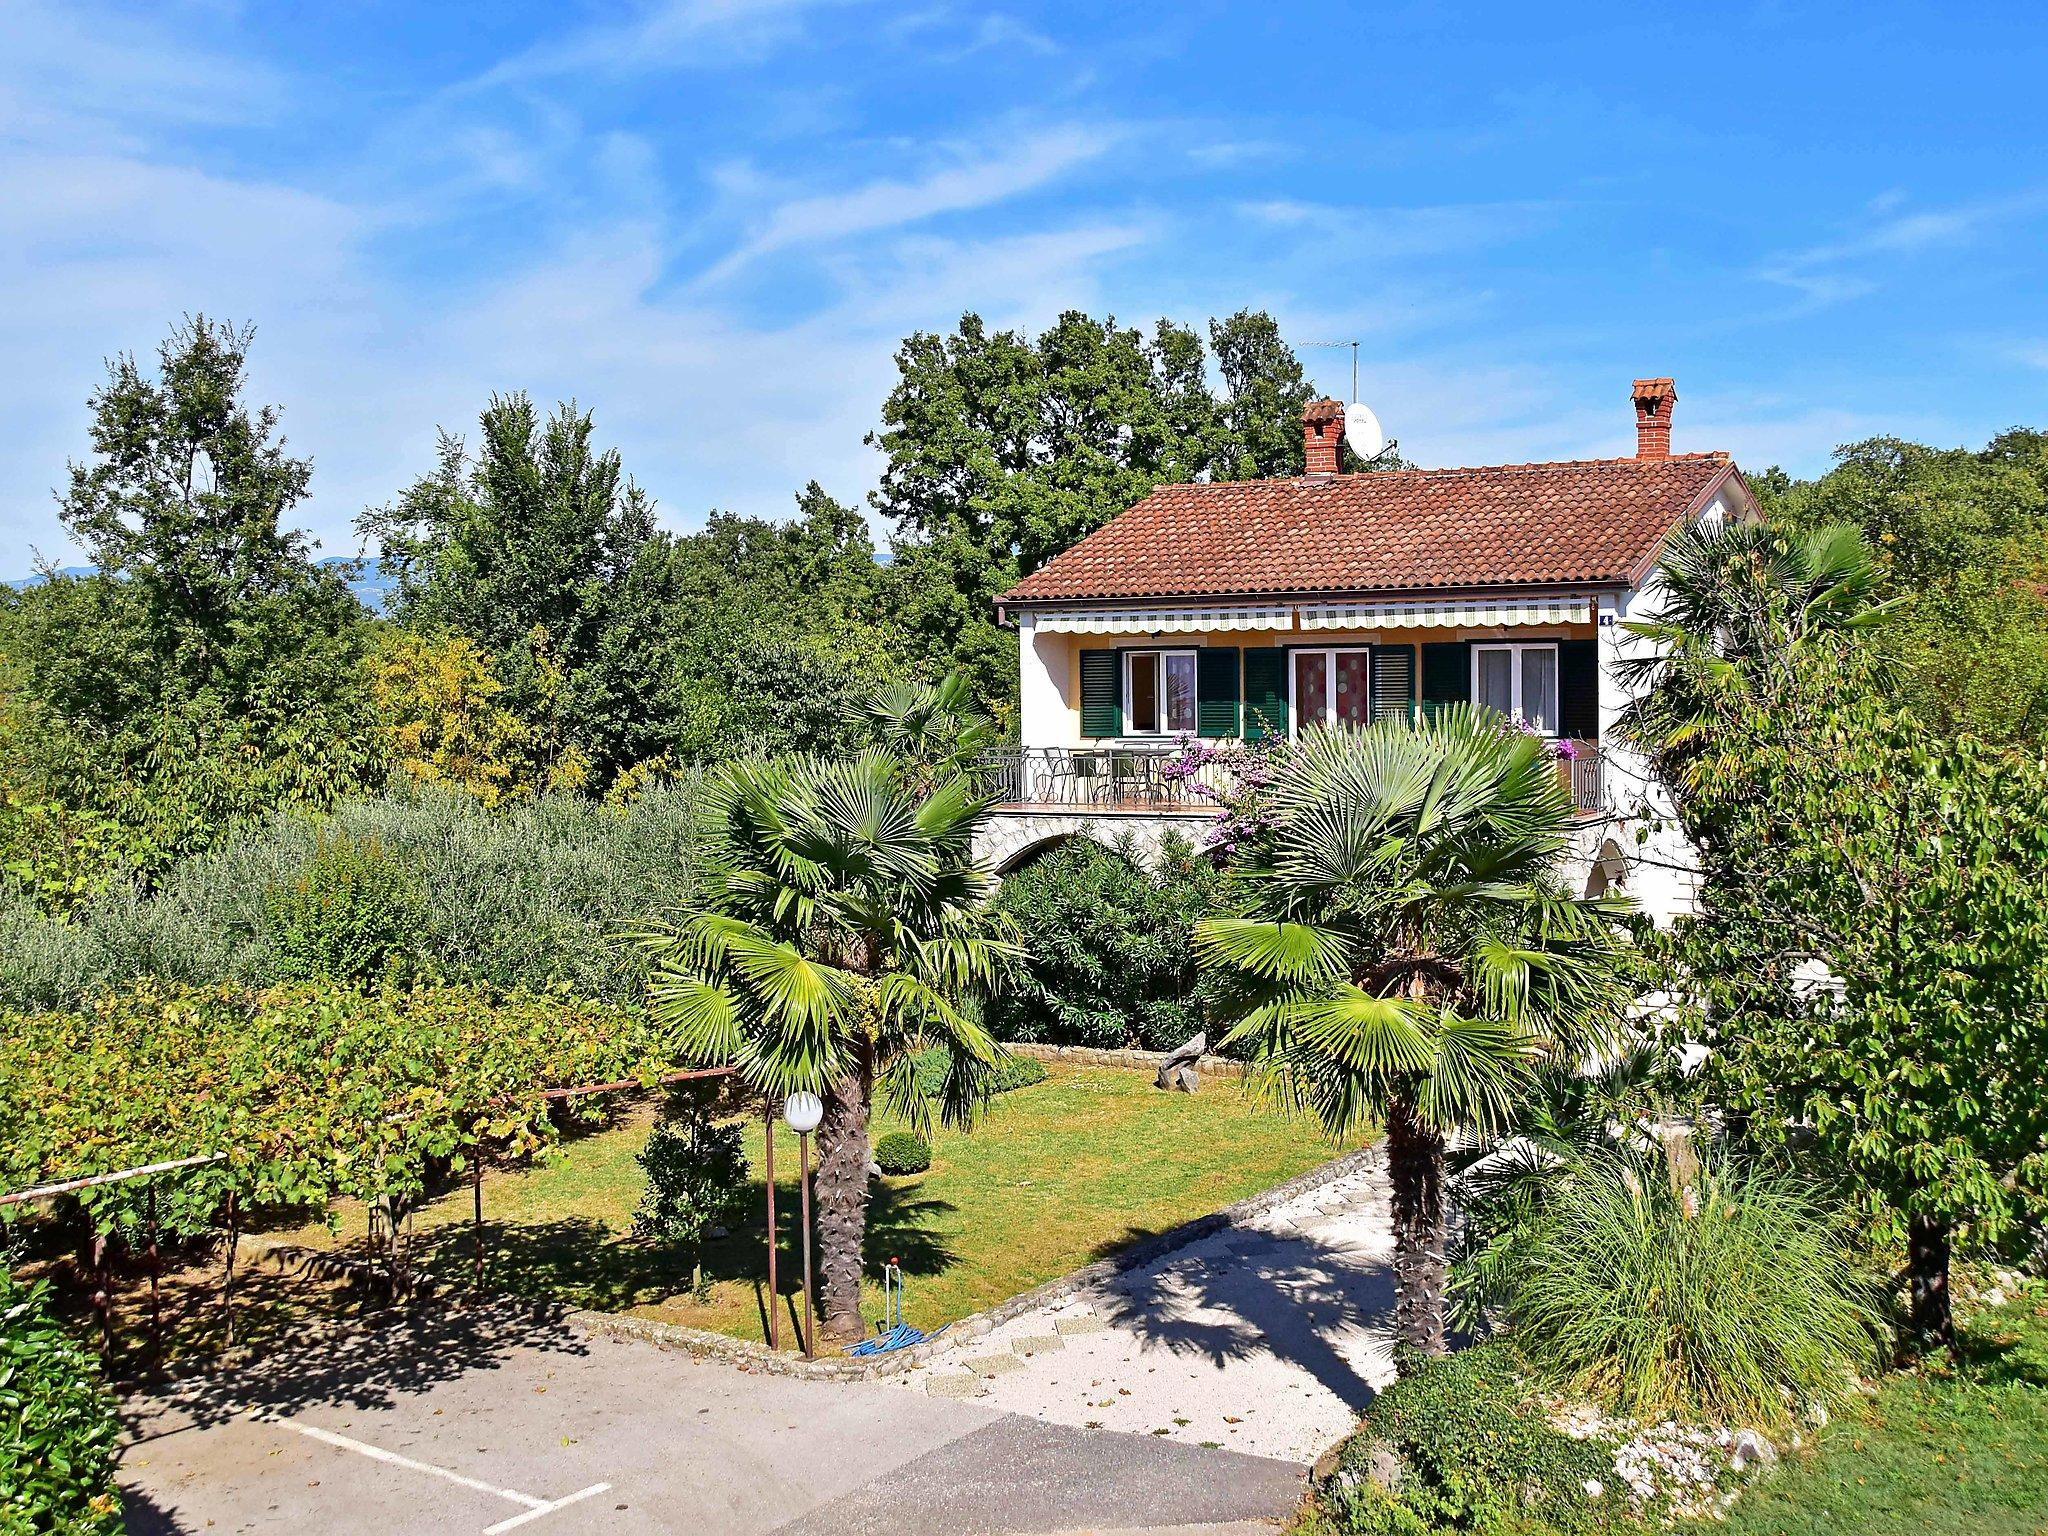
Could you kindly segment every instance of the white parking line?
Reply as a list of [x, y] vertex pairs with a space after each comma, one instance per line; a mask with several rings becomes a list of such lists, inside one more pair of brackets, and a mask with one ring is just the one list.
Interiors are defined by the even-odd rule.
[[524, 1506], [524, 1512], [485, 1528], [484, 1536], [496, 1536], [566, 1506], [610, 1489], [609, 1482], [598, 1483], [554, 1500], [542, 1499], [507, 1488], [499, 1487], [432, 1464], [426, 1463], [319, 1427], [296, 1422], [262, 1410], [252, 1409], [246, 1411], [247, 1418], [283, 1428], [337, 1448], [348, 1450], [379, 1461], [434, 1476], [478, 1492], [485, 1493]]
[[568, 1505], [606, 1491], [610, 1488], [609, 1483], [601, 1482], [511, 1517], [485, 1529], [484, 1536], [495, 1536]]

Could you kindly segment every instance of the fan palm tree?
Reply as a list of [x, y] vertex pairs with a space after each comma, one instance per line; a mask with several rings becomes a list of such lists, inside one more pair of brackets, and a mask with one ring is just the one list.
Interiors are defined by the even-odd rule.
[[[1019, 951], [1011, 925], [988, 906], [994, 882], [972, 859], [971, 836], [989, 802], [956, 770], [936, 773], [880, 748], [844, 763], [802, 759], [729, 766], [707, 786], [705, 894], [697, 907], [638, 936], [652, 957], [651, 1008], [692, 1059], [737, 1066], [743, 1080], [775, 1097], [805, 1089], [824, 1097], [816, 1189], [823, 1295], [821, 1337], [847, 1341], [864, 1332], [859, 1306], [868, 1196], [869, 1122], [875, 1092], [925, 1134], [934, 1111], [948, 1124], [968, 1124], [1003, 1053], [976, 1017], [972, 1001]], [[951, 1063], [936, 1105], [918, 1091], [911, 1056], [933, 1044], [947, 1049]]]
[[1799, 651], [1884, 622], [1905, 599], [1877, 600], [1880, 568], [1860, 530], [1842, 523], [1794, 534], [1758, 520], [1689, 529], [1672, 537], [1657, 573], [1662, 598], [1654, 618], [1625, 623], [1627, 632], [1651, 644], [1618, 662], [1615, 676], [1634, 699], [1622, 720], [1623, 732], [1656, 760], [1671, 782], [1683, 786], [1716, 768], [1703, 738], [1716, 711], [1763, 702], [1782, 679], [1784, 663]]
[[1511, 729], [1493, 712], [1462, 704], [1414, 728], [1398, 721], [1308, 732], [1281, 761], [1263, 802], [1263, 826], [1234, 858], [1233, 873], [1250, 916], [1210, 919], [1197, 928], [1199, 958], [1222, 979], [1233, 1040], [1250, 1043], [1261, 1083], [1339, 1136], [1373, 1120], [1385, 1127], [1396, 1245], [1396, 1330], [1399, 1341], [1428, 1353], [1444, 1350], [1446, 1277], [1444, 1187], [1447, 1140], [1462, 1132], [1498, 1132], [1542, 1059], [1574, 1060], [1610, 1044], [1627, 990], [1624, 942], [1614, 922], [1627, 908], [1608, 898], [1581, 900], [1562, 895], [1550, 879], [1574, 816], [1571, 798], [1544, 743]]

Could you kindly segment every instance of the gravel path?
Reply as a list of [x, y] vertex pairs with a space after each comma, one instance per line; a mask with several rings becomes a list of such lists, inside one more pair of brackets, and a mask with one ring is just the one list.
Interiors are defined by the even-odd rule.
[[1376, 1388], [1391, 1380], [1392, 1241], [1384, 1166], [1377, 1158], [1358, 1171], [1247, 1222], [1211, 1235], [1087, 1293], [1012, 1320], [977, 1342], [971, 1354], [948, 1356], [893, 1380], [895, 1388], [975, 1401], [1057, 1424], [1148, 1435], [1305, 1464], [1347, 1431]]

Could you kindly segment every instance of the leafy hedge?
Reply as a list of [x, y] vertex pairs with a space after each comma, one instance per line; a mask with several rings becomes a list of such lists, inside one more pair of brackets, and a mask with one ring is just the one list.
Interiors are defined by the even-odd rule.
[[[1036, 1058], [1022, 1055], [1009, 1055], [988, 1079], [990, 1093], [1000, 1094], [1041, 1082], [1048, 1076], [1048, 1067]], [[949, 1063], [948, 1053], [942, 1048], [932, 1048], [918, 1053], [913, 1059], [917, 1088], [925, 1097], [937, 1098], [942, 1091]]]
[[1351, 1536], [1423, 1536], [1436, 1531], [1515, 1531], [1578, 1533], [1600, 1529], [1625, 1511], [1609, 1450], [1603, 1442], [1575, 1440], [1551, 1425], [1516, 1371], [1515, 1359], [1504, 1343], [1491, 1343], [1439, 1358], [1408, 1358], [1403, 1375], [1368, 1406], [1353, 1437], [1340, 1450], [1334, 1474], [1319, 1492], [1322, 1516]]
[[1193, 925], [1222, 906], [1222, 876], [1182, 839], [1170, 839], [1156, 874], [1144, 868], [1128, 838], [1115, 851], [1083, 837], [1056, 848], [1004, 880], [997, 901], [1021, 929], [1028, 957], [1010, 985], [990, 1005], [989, 1022], [1000, 1038], [1102, 1048], [1173, 1049], [1204, 1027], [1207, 989], [1194, 964]]
[[101, 1380], [98, 1362], [50, 1317], [44, 1305], [44, 1287], [25, 1285], [12, 1275], [0, 1253], [0, 1536], [52, 1533], [56, 1536], [113, 1536], [123, 1528], [114, 1476], [118, 1428], [112, 1399]]
[[19, 883], [0, 879], [0, 1007], [27, 1010], [73, 1007], [91, 993], [148, 976], [182, 984], [259, 986], [294, 979], [361, 980], [391, 974], [479, 984], [508, 993], [561, 987], [582, 996], [625, 1002], [639, 999], [645, 974], [639, 955], [615, 939], [620, 928], [687, 901], [695, 883], [693, 778], [644, 791], [623, 809], [565, 795], [545, 796], [492, 812], [455, 790], [415, 791], [351, 803], [320, 819], [282, 814], [170, 869], [152, 895], [122, 885], [82, 905], [67, 922], [50, 918]]

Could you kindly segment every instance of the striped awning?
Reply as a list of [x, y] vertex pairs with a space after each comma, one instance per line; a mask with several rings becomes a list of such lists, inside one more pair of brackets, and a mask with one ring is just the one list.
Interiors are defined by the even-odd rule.
[[1058, 610], [1037, 612], [1034, 623], [1037, 630], [1056, 633], [1104, 634], [1147, 634], [1219, 631], [1284, 630], [1293, 628], [1294, 610], [1289, 604], [1264, 606], [1190, 607], [1139, 610], [1121, 609]]
[[1446, 628], [1536, 626], [1589, 622], [1591, 615], [1590, 600], [1583, 598], [1552, 598], [1499, 601], [1474, 601], [1367, 603], [1338, 603], [1302, 606], [1298, 612], [1302, 629], [1358, 629], [1381, 630], [1432, 627]]

